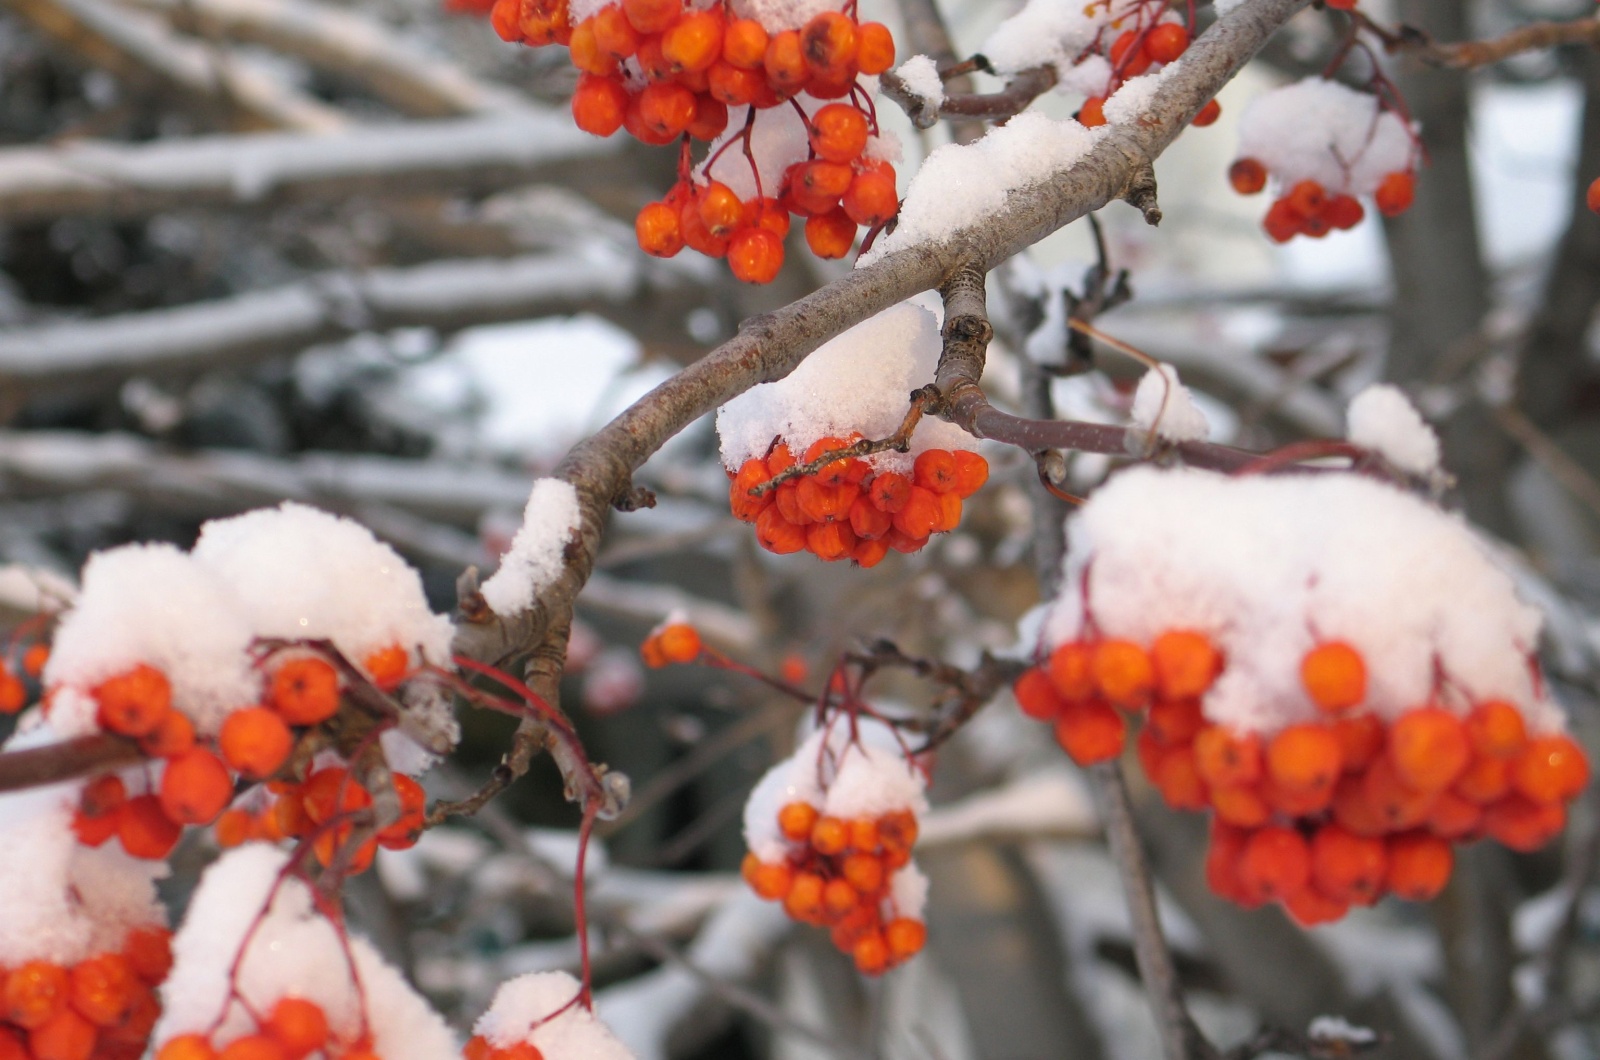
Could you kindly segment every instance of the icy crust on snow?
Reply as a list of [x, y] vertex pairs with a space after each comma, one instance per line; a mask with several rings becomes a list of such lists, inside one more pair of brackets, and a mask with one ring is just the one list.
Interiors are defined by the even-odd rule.
[[1372, 194], [1387, 174], [1411, 169], [1413, 143], [1405, 122], [1392, 112], [1380, 112], [1376, 96], [1315, 76], [1259, 95], [1246, 106], [1239, 123], [1239, 157], [1257, 159], [1287, 188], [1302, 180], [1314, 180], [1333, 191], [1357, 195]]
[[[998, 25], [978, 49], [996, 73], [1003, 76], [1041, 65], [1054, 65], [1063, 71], [1070, 67], [1080, 53], [1093, 44], [1102, 27], [1131, 13], [1139, 6], [1141, 0], [1111, 0], [1107, 3], [1088, 5], [1071, 0], [1028, 0], [1021, 10]], [[1102, 81], [1098, 92], [1106, 87]]]
[[[856, 431], [870, 438], [887, 438], [899, 427], [908, 410], [910, 392], [933, 381], [941, 345], [936, 317], [931, 311], [907, 301], [878, 314], [825, 343], [782, 380], [756, 386], [718, 409], [717, 426], [724, 466], [734, 472], [749, 458], [765, 456], [775, 439], [784, 440], [798, 459], [815, 440], [830, 436], [842, 438]], [[955, 425], [924, 416], [913, 433], [910, 453], [888, 452], [865, 458], [876, 469], [903, 472], [910, 469], [916, 455], [928, 449], [976, 449], [976, 440]]]
[[509, 550], [501, 557], [499, 569], [479, 587], [483, 597], [493, 611], [503, 616], [518, 614], [529, 609], [540, 592], [556, 581], [565, 566], [564, 554], [569, 541], [579, 528], [580, 518], [578, 497], [573, 486], [562, 479], [542, 478], [535, 481], [525, 508], [522, 524], [516, 532]]
[[[113, 843], [94, 849], [79, 844], [71, 826], [82, 784], [53, 785], [0, 796], [0, 893], [0, 967], [14, 967], [31, 960], [43, 960], [67, 967], [95, 954], [121, 950], [129, 928], [165, 924], [165, 913], [156, 896], [155, 880], [167, 874], [167, 863], [133, 859]], [[53, 742], [59, 737], [47, 722], [7, 742], [5, 751], [23, 750]]]
[[[163, 671], [172, 686], [173, 705], [188, 715], [202, 733], [214, 733], [227, 713], [258, 700], [260, 679], [251, 666], [248, 651], [254, 633], [235, 588], [193, 557], [167, 544], [128, 545], [93, 555], [84, 567], [81, 594], [58, 628], [43, 677], [46, 687], [69, 687], [84, 692], [143, 663]], [[66, 711], [56, 723], [63, 737], [95, 731], [94, 712]]]
[[1350, 403], [1347, 410], [1347, 437], [1350, 442], [1375, 451], [1400, 470], [1425, 477], [1440, 471], [1440, 447], [1438, 437], [1401, 390], [1390, 384], [1375, 384], [1364, 389]]
[[1167, 629], [1195, 630], [1209, 636], [1226, 659], [1226, 669], [1201, 702], [1208, 719], [1247, 731], [1269, 732], [1319, 716], [1298, 680], [1300, 660], [1320, 640], [1346, 640], [1363, 655], [1368, 670], [1367, 708], [1386, 721], [1430, 700], [1463, 714], [1472, 703], [1495, 697], [1518, 704], [1534, 732], [1560, 731], [1565, 723], [1560, 709], [1539, 689], [1529, 658], [1536, 646], [1541, 616], [1515, 594], [1513, 583], [1464, 521], [1374, 479], [1340, 474], [1233, 478], [1195, 469], [1168, 470], [1140, 467], [1118, 474], [1069, 519], [1063, 595], [1052, 607], [1044, 626], [1041, 651], [1090, 633], [1148, 644]]
[[1030, 110], [991, 130], [973, 144], [945, 144], [929, 154], [907, 189], [895, 230], [858, 258], [857, 267], [869, 265], [890, 253], [921, 242], [943, 240], [985, 216], [1003, 209], [1010, 193], [1046, 181], [1081, 158], [1103, 134], [1101, 130], [1091, 130], [1070, 119], [1055, 120]]
[[430, 612], [419, 575], [392, 549], [355, 521], [299, 504], [287, 503], [204, 524], [192, 556], [237, 592], [250, 628], [259, 637], [294, 639], [330, 639], [356, 665], [373, 652], [398, 644], [434, 664], [447, 664], [452, 631], [448, 617]]
[[[437, 1060], [458, 1055], [454, 1038], [442, 1019], [364, 939], [350, 938], [346, 947], [331, 922], [315, 912], [310, 891], [300, 880], [283, 877], [288, 855], [269, 845], [256, 842], [226, 853], [206, 871], [173, 942], [174, 968], [161, 990], [164, 1011], [152, 1038], [157, 1044], [184, 1033], [208, 1033], [224, 1007], [227, 1013], [212, 1038], [220, 1047], [256, 1029], [241, 1004], [230, 1002], [230, 971], [248, 936], [248, 944], [231, 984], [255, 1011], [268, 1013], [279, 999], [292, 996], [312, 1000], [323, 1008], [336, 1041], [351, 1042], [362, 1032], [361, 998], [365, 997], [366, 1027], [373, 1036], [372, 1051], [386, 1060]], [[352, 960], [360, 981], [360, 993], [350, 971]]]
[[933, 60], [929, 56], [918, 54], [904, 61], [895, 71], [909, 92], [923, 103], [925, 107], [935, 110], [942, 105], [944, 94], [943, 84]]
[[[775, 198], [780, 191], [785, 171], [793, 164], [807, 161], [812, 157], [807, 126], [794, 106], [776, 107], [759, 112], [759, 118], [750, 126], [749, 157], [741, 145], [731, 143], [741, 138], [750, 114], [749, 106], [730, 107], [727, 129], [709, 145], [707, 157], [693, 171], [698, 183], [712, 178], [725, 184], [742, 199], [749, 200], [758, 193], [755, 173], [759, 174], [761, 194]], [[901, 146], [893, 131], [885, 130], [870, 138], [862, 156], [893, 163], [900, 159]], [[809, 119], [817, 110], [838, 100], [820, 100], [803, 92], [791, 97]], [[860, 82], [870, 98], [878, 97], [878, 82], [876, 77], [861, 77]]]
[[747, 846], [761, 861], [783, 861], [790, 847], [778, 828], [778, 815], [783, 806], [794, 801], [808, 803], [825, 815], [848, 819], [859, 817], [877, 818], [894, 811], [908, 810], [919, 817], [928, 811], [923, 773], [907, 761], [894, 733], [880, 722], [867, 718], [859, 719], [854, 740], [848, 719], [841, 718], [811, 734], [790, 757], [774, 766], [755, 786], [744, 808], [744, 833]]
[[1146, 373], [1136, 389], [1130, 415], [1133, 426], [1141, 430], [1155, 433], [1159, 438], [1174, 442], [1203, 440], [1209, 436], [1209, 423], [1188, 388], [1182, 385], [1175, 367], [1164, 363]]
[[479, 1019], [472, 1030], [497, 1048], [507, 1048], [520, 1043], [533, 1044], [547, 1060], [633, 1060], [634, 1054], [590, 1011], [573, 1002], [582, 987], [578, 980], [566, 972], [550, 971], [522, 975], [501, 984], [489, 1009]]

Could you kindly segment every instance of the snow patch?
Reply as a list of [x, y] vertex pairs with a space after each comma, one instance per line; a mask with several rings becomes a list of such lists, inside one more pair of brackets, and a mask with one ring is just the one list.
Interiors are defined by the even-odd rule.
[[566, 972], [550, 971], [523, 975], [501, 984], [489, 1009], [479, 1018], [473, 1030], [496, 1048], [508, 1048], [520, 1043], [533, 1044], [547, 1060], [632, 1060], [634, 1054], [590, 1011], [574, 1001], [581, 988], [579, 981]]
[[899, 66], [895, 72], [910, 93], [918, 99], [926, 109], [936, 112], [944, 101], [944, 87], [933, 60], [929, 56], [919, 54], [911, 57]]
[[480, 591], [492, 610], [504, 617], [529, 610], [540, 592], [555, 582], [565, 567], [565, 549], [580, 526], [580, 510], [576, 491], [570, 483], [556, 478], [540, 478], [534, 483], [524, 512], [523, 523], [516, 533], [495, 574], [482, 584]]
[[1180, 383], [1176, 367], [1163, 363], [1146, 373], [1137, 387], [1130, 415], [1133, 426], [1170, 442], [1197, 441], [1207, 439], [1211, 430], [1205, 415], [1196, 403], [1193, 394]]
[[1351, 401], [1347, 411], [1347, 438], [1354, 444], [1376, 451], [1399, 470], [1422, 477], [1431, 477], [1440, 471], [1440, 445], [1437, 435], [1399, 388], [1389, 384], [1377, 384], [1365, 388]]

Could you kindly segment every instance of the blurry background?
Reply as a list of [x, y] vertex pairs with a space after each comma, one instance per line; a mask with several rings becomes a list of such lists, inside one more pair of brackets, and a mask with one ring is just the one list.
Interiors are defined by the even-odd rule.
[[[751, 289], [693, 253], [659, 262], [635, 249], [631, 216], [670, 185], [674, 153], [575, 132], [565, 110], [575, 76], [559, 47], [537, 51], [499, 42], [481, 13], [440, 9], [437, 0], [4, 0], [0, 5], [0, 562], [71, 575], [91, 550], [142, 539], [191, 543], [201, 520], [292, 497], [360, 519], [419, 565], [441, 610], [466, 565], [488, 569], [518, 522], [528, 485], [577, 439], [756, 313], [803, 295], [847, 266], [816, 262], [796, 240], [775, 284]], [[790, 745], [801, 709], [735, 674], [640, 668], [636, 646], [665, 615], [681, 609], [720, 650], [767, 671], [805, 666], [812, 688], [842, 651], [875, 637], [965, 665], [1016, 640], [1015, 620], [1038, 600], [1030, 459], [988, 451], [995, 474], [958, 531], [868, 572], [762, 554], [729, 513], [713, 430], [702, 421], [653, 459], [641, 477], [660, 505], [616, 518], [580, 610], [563, 699], [600, 759], [634, 778], [635, 805], [604, 832], [594, 892], [602, 1013], [644, 1057], [1138, 1058], [1156, 1055], [1117, 883], [1080, 778], [1039, 727], [997, 701], [942, 754], [922, 861], [933, 882], [929, 954], [881, 983], [863, 983], [818, 932], [793, 928], [738, 885], [738, 815], [751, 782]], [[1101, 329], [1175, 365], [1204, 398], [1218, 440], [1259, 448], [1340, 432], [1346, 398], [1379, 377], [1402, 382], [1440, 427], [1459, 505], [1493, 537], [1548, 616], [1547, 665], [1593, 754], [1600, 743], [1593, 684], [1600, 592], [1600, 446], [1593, 316], [1600, 289], [1600, 220], [1581, 208], [1583, 189], [1600, 171], [1600, 55], [1538, 52], [1470, 75], [1395, 67], [1430, 151], [1415, 209], [1397, 221], [1273, 249], [1258, 230], [1265, 204], [1227, 189], [1233, 121], [1254, 92], [1320, 70], [1338, 40], [1330, 15], [1305, 13], [1222, 95], [1223, 121], [1188, 133], [1157, 164], [1166, 221], [1155, 231], [1120, 204], [1102, 212], [1111, 267], [1130, 269], [1133, 299], [1098, 320]], [[1382, 1027], [1393, 1056], [1571, 1058], [1600, 1056], [1600, 901], [1592, 797], [1559, 847], [1529, 858], [1481, 845], [1466, 853], [1446, 897], [1425, 909], [1392, 902], [1308, 934], [1270, 910], [1243, 913], [1208, 895], [1199, 872], [1202, 825], [1141, 791], [1142, 827], [1165, 888], [1168, 930], [1201, 1022], [1226, 1045], [1266, 1022], [1296, 1028], [1326, 1012]], [[477, 820], [439, 830], [352, 887], [362, 926], [464, 1027], [508, 974], [576, 963], [568, 882], [574, 820], [552, 768], [537, 768]], [[1000, 270], [991, 300], [999, 336], [986, 385], [999, 400], [1017, 401], [1038, 371], [1023, 355], [1059, 362], [1062, 292], [1081, 293], [1094, 244], [1080, 223]], [[1532, 19], [1593, 17], [1590, 0], [1403, 0], [1362, 4], [1379, 21], [1407, 20], [1446, 40], [1490, 36]], [[1061, 415], [1121, 422], [1139, 366], [1103, 352], [1100, 369], [1052, 382]], [[469, 716], [460, 758], [428, 779], [434, 795], [461, 794], [497, 761], [509, 731], [497, 718]], [[963, 55], [1017, 4], [953, 0], [940, 4]], [[896, 114], [908, 174], [945, 131], [919, 136]], [[880, 678], [882, 697], [925, 706], [929, 686]], [[1537, 1010], [1536, 1032], [1511, 1040], [1501, 1032], [1519, 1000]], [[1087, 489], [1108, 470], [1102, 458], [1075, 459], [1073, 481]], [[862, 16], [902, 24], [892, 0], [862, 0]], [[196, 840], [181, 865], [192, 872], [211, 854]], [[1052, 96], [1043, 109], [1066, 116], [1080, 100]]]

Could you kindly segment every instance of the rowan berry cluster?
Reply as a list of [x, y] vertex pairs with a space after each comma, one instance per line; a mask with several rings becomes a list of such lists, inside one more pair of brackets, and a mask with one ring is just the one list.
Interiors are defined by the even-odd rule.
[[1245, 111], [1240, 124], [1240, 157], [1229, 167], [1229, 182], [1240, 195], [1260, 194], [1274, 177], [1278, 192], [1262, 222], [1266, 233], [1274, 242], [1285, 243], [1299, 235], [1320, 239], [1332, 231], [1352, 229], [1366, 217], [1361, 197], [1370, 195], [1380, 213], [1391, 218], [1409, 209], [1415, 197], [1415, 173], [1422, 155], [1415, 129], [1401, 112], [1398, 95], [1392, 91], [1362, 92], [1323, 78], [1311, 78], [1260, 96]]
[[927, 930], [921, 918], [927, 883], [911, 859], [925, 805], [923, 777], [884, 722], [841, 712], [769, 772], [752, 793], [745, 812], [745, 834], [749, 850], [742, 864], [743, 879], [761, 899], [781, 902], [787, 914], [799, 922], [829, 928], [832, 943], [865, 974], [877, 975], [913, 957], [924, 945]]
[[[822, 258], [842, 258], [852, 247], [858, 224], [875, 230], [895, 214], [898, 204], [893, 166], [869, 152], [869, 139], [879, 131], [870, 96], [857, 77], [881, 74], [894, 64], [894, 41], [884, 24], [855, 20], [852, 1], [841, 11], [823, 11], [796, 28], [770, 25], [759, 6], [743, 5], [753, 17], [741, 17], [730, 0], [627, 0], [572, 9], [567, 0], [496, 0], [490, 18], [501, 39], [533, 45], [564, 44], [581, 75], [571, 103], [574, 120], [580, 129], [605, 138], [622, 128], [643, 143], [661, 146], [683, 138], [678, 181], [663, 200], [646, 205], [635, 219], [639, 245], [652, 256], [671, 257], [687, 246], [711, 257], [727, 257], [733, 275], [746, 282], [768, 283], [781, 268], [790, 213], [805, 218], [806, 243]], [[786, 158], [757, 158], [751, 145], [758, 116], [790, 104], [803, 125], [804, 142]], [[741, 144], [749, 172], [739, 179], [743, 194], [715, 175], [718, 160], [734, 144]], [[696, 177], [689, 164], [689, 141], [713, 141], [712, 153]], [[730, 132], [730, 107], [740, 125]]]
[[424, 827], [426, 797], [422, 786], [412, 777], [396, 772], [391, 777], [401, 808], [400, 817], [354, 847], [355, 817], [373, 808], [373, 796], [347, 769], [333, 764], [315, 770], [301, 782], [281, 778], [269, 781], [258, 808], [235, 807], [224, 812], [216, 821], [217, 844], [226, 850], [254, 840], [310, 839], [315, 856], [325, 868], [339, 864], [344, 872], [357, 875], [370, 867], [378, 849], [402, 850], [414, 846]]
[[210, 1035], [199, 1033], [182, 1034], [167, 1040], [155, 1054], [155, 1060], [302, 1060], [313, 1055], [331, 1060], [380, 1060], [369, 1042], [339, 1043], [331, 1033], [328, 1019], [322, 1007], [314, 1001], [297, 997], [283, 997], [260, 1019], [253, 1033], [236, 1037], [224, 1045], [217, 1044]]
[[0, 972], [0, 1060], [135, 1060], [143, 1054], [151, 1031], [161, 1012], [155, 988], [165, 979], [172, 963], [167, 930], [152, 926], [130, 930], [119, 950], [99, 953], [68, 966], [37, 959]]
[[[1078, 121], [1089, 128], [1106, 124], [1105, 106], [1109, 98], [1129, 79], [1141, 76], [1178, 59], [1186, 52], [1191, 42], [1191, 28], [1162, 3], [1142, 6], [1128, 16], [1110, 23], [1107, 30], [1118, 29], [1131, 19], [1134, 24], [1113, 35], [1103, 29], [1089, 50], [1078, 58], [1079, 63], [1090, 55], [1103, 53], [1109, 63], [1110, 71], [1104, 91], [1088, 97], [1078, 112]], [[1190, 123], [1198, 127], [1210, 126], [1221, 116], [1221, 105], [1215, 100], [1209, 100]]]
[[1489, 836], [1516, 850], [1536, 850], [1565, 827], [1565, 806], [1587, 785], [1588, 767], [1583, 751], [1566, 734], [1528, 735], [1521, 711], [1505, 701], [1486, 701], [1458, 710], [1435, 703], [1419, 705], [1387, 723], [1364, 709], [1368, 674], [1361, 654], [1344, 641], [1325, 642], [1304, 655], [1301, 666], [1303, 688], [1323, 717], [1264, 734], [1207, 721], [1200, 700], [1226, 668], [1221, 654], [1202, 633], [1168, 630], [1147, 648], [1127, 640], [1074, 641], [1061, 645], [1016, 684], [1016, 698], [1027, 715], [1055, 723], [1058, 742], [1081, 764], [1112, 759], [1122, 752], [1128, 715], [1145, 712], [1136, 748], [1143, 771], [1172, 807], [1215, 814], [1207, 876], [1215, 892], [1250, 908], [1276, 899], [1303, 925], [1338, 919], [1353, 904], [1372, 904], [1388, 892], [1416, 902], [1433, 898], [1447, 882], [1453, 863], [1451, 844]]
[[[873, 567], [892, 549], [906, 554], [919, 551], [933, 533], [949, 532], [959, 525], [963, 500], [973, 495], [988, 479], [988, 464], [982, 456], [966, 450], [929, 449], [916, 456], [910, 475], [874, 469], [866, 459], [850, 457], [829, 461], [814, 473], [788, 479], [773, 488], [754, 492], [798, 463], [788, 445], [778, 440], [764, 458], [750, 457], [731, 475], [730, 506], [734, 517], [754, 525], [760, 546], [779, 555], [806, 550], [826, 561], [849, 559], [862, 567]], [[808, 447], [799, 463], [809, 464], [860, 439], [856, 435], [846, 440], [826, 436]]]

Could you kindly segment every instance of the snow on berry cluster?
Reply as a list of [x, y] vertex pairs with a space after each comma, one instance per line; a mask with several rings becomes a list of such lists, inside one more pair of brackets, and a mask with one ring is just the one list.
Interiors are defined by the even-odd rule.
[[1394, 216], [1411, 207], [1415, 191], [1415, 170], [1422, 156], [1415, 128], [1377, 94], [1357, 90], [1328, 79], [1314, 77], [1265, 93], [1252, 101], [1239, 120], [1240, 156], [1231, 166], [1228, 177], [1234, 189], [1245, 196], [1263, 191], [1271, 177], [1277, 193], [1262, 226], [1275, 242], [1287, 242], [1298, 234], [1320, 239], [1333, 229], [1351, 229], [1366, 216], [1359, 197], [1371, 196], [1382, 215]]
[[1139, 468], [1121, 473], [1071, 518], [1062, 594], [1046, 614], [1035, 666], [1014, 687], [1024, 713], [1052, 723], [1061, 746], [1080, 764], [1109, 760], [1122, 752], [1129, 718], [1144, 715], [1136, 750], [1145, 773], [1172, 806], [1214, 814], [1208, 877], [1216, 892], [1247, 907], [1277, 899], [1303, 924], [1324, 922], [1388, 893], [1424, 901], [1444, 887], [1453, 866], [1452, 844], [1489, 836], [1517, 850], [1535, 850], [1563, 829], [1567, 805], [1588, 782], [1588, 764], [1543, 685], [1533, 656], [1540, 621], [1463, 521], [1375, 479], [1340, 474], [1231, 478], [1204, 471]]
[[849, 559], [866, 568], [875, 565], [892, 549], [906, 553], [922, 549], [931, 534], [952, 530], [959, 522], [963, 502], [987, 480], [987, 462], [971, 449], [975, 440], [954, 425], [924, 417], [912, 433], [908, 453], [889, 452], [834, 460], [814, 472], [757, 493], [752, 492], [798, 463], [810, 462], [865, 437], [880, 439], [893, 436], [907, 414], [909, 393], [932, 380], [940, 346], [936, 317], [921, 306], [904, 302], [856, 326], [822, 346], [785, 379], [755, 387], [720, 408], [717, 423], [724, 465], [731, 477], [730, 506], [736, 518], [755, 524], [759, 544], [778, 554], [807, 550], [826, 560]]
[[564, 971], [525, 974], [501, 984], [491, 1005], [473, 1027], [474, 1034], [463, 1051], [464, 1060], [541, 1060], [559, 1058], [590, 1060], [631, 1060], [633, 1054], [580, 1001], [580, 982]]
[[748, 851], [742, 867], [743, 878], [760, 898], [782, 902], [788, 915], [800, 922], [829, 928], [833, 944], [865, 974], [877, 975], [911, 958], [923, 947], [927, 932], [922, 918], [927, 882], [910, 858], [922, 815], [926, 812], [925, 779], [886, 724], [865, 718], [836, 714], [787, 758], [772, 768], [755, 787], [745, 808], [744, 829]]
[[[447, 619], [429, 612], [417, 574], [358, 524], [301, 506], [287, 505], [206, 524], [191, 554], [166, 545], [129, 546], [98, 554], [84, 568], [82, 591], [60, 621], [43, 674], [42, 718], [54, 739], [104, 731], [131, 739], [158, 764], [100, 776], [82, 788], [72, 826], [79, 841], [95, 848], [115, 837], [127, 854], [161, 860], [173, 850], [185, 825], [220, 824], [224, 842], [315, 834], [316, 852], [330, 865], [353, 826], [333, 820], [341, 789], [344, 813], [370, 805], [370, 796], [351, 781], [328, 782], [329, 767], [305, 775], [311, 763], [293, 758], [297, 747], [326, 747], [317, 765], [331, 765], [345, 753], [324, 727], [360, 683], [371, 693], [362, 700], [368, 714], [386, 701], [394, 717], [366, 719], [392, 767], [415, 772], [427, 767], [430, 750], [444, 751], [454, 740], [454, 722], [438, 692], [407, 680], [419, 667], [447, 663], [450, 631]], [[421, 829], [422, 790], [409, 778], [395, 779], [404, 816], [343, 861], [364, 868], [372, 843], [407, 846]], [[227, 810], [239, 780], [271, 781], [277, 801], [269, 817]]]
[[[166, 867], [136, 860], [117, 850], [94, 850], [76, 843], [70, 826], [77, 784], [63, 784], [0, 796], [0, 848], [6, 852], [0, 867], [0, 891], [7, 899], [0, 907], [0, 1057], [41, 1060], [137, 1060], [161, 1011], [155, 989], [166, 976], [170, 961], [165, 916], [155, 894], [155, 881]], [[15, 750], [41, 746], [55, 737], [46, 724], [10, 743]]]
[[269, 1060], [298, 1060], [315, 1056], [331, 1060], [436, 1060], [456, 1054], [453, 1038], [445, 1023], [363, 939], [350, 937], [329, 913], [327, 902], [298, 877], [289, 855], [264, 844], [254, 844], [226, 853], [206, 871], [173, 942], [174, 964], [163, 991], [165, 1009], [154, 1031], [155, 1060]]
[[[842, 258], [853, 246], [858, 224], [876, 230], [897, 212], [894, 169], [879, 142], [872, 84], [861, 82], [889, 69], [895, 57], [892, 35], [882, 23], [856, 21], [853, 1], [844, 4], [769, 0], [496, 0], [490, 18], [502, 39], [531, 45], [564, 44], [581, 75], [571, 105], [577, 127], [602, 137], [624, 129], [643, 143], [660, 146], [681, 140], [679, 179], [663, 200], [643, 207], [635, 221], [639, 245], [650, 254], [669, 258], [687, 246], [711, 257], [727, 257], [733, 275], [749, 283], [769, 282], [781, 267], [790, 214], [805, 217], [806, 243], [822, 258]], [[690, 167], [690, 141], [710, 141], [708, 157], [696, 171]]]

